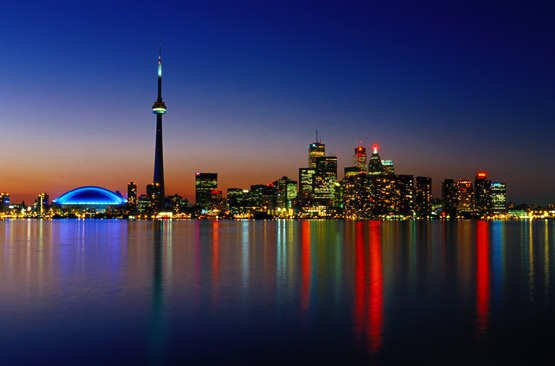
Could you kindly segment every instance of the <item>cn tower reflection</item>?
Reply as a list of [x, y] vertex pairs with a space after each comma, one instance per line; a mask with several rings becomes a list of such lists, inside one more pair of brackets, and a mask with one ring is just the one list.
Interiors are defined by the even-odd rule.
[[355, 336], [360, 345], [370, 354], [375, 355], [379, 353], [383, 345], [384, 305], [383, 262], [382, 256], [381, 229], [380, 222], [372, 221], [368, 223], [368, 241], [366, 241], [366, 223], [357, 221], [355, 229], [355, 286], [354, 319]]
[[152, 282], [152, 303], [150, 321], [150, 352], [152, 364], [161, 364], [164, 362], [165, 346], [167, 334], [167, 329], [163, 287], [164, 277], [164, 249], [171, 251], [171, 222], [152, 221], [152, 228], [153, 265]]

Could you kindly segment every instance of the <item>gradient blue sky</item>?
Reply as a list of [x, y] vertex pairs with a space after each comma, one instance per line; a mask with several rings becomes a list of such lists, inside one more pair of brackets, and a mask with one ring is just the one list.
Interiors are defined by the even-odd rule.
[[80, 185], [97, 185], [124, 192], [128, 181], [135, 181], [143, 193], [153, 174], [155, 118], [150, 109], [155, 99], [158, 43], [163, 45], [163, 96], [169, 110], [164, 119], [166, 193], [194, 198], [194, 172], [219, 172], [219, 188], [249, 188], [251, 184], [268, 183], [285, 175], [298, 180], [298, 168], [307, 166], [307, 148], [317, 129], [329, 155], [338, 155], [338, 172], [341, 179], [344, 167], [352, 165], [353, 150], [361, 140], [368, 147], [377, 142], [382, 159], [393, 159], [397, 173], [433, 177], [434, 195], [439, 197], [442, 179], [473, 178], [478, 170], [486, 171], [492, 180], [507, 183], [509, 201], [535, 203], [555, 202], [554, 136], [555, 108], [555, 9], [522, 2], [395, 1], [389, 2], [353, 1], [156, 1], [52, 1], [24, 1], [3, 5], [0, 20], [0, 120], [3, 138], [0, 147], [0, 191], [10, 191], [13, 202], [32, 202], [38, 193], [46, 191], [53, 198]]

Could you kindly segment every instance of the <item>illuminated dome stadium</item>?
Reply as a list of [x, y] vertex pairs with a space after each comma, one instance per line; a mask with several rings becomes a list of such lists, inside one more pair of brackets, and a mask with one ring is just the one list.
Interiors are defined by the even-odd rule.
[[104, 188], [93, 186], [87, 186], [74, 189], [53, 200], [53, 202], [63, 207], [82, 208], [91, 208], [100, 209], [110, 207], [119, 206], [126, 203], [127, 201], [119, 195]]

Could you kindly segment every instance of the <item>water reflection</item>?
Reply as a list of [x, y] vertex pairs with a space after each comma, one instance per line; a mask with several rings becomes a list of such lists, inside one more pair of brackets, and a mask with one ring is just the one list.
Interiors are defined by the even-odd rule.
[[372, 355], [379, 353], [383, 343], [384, 301], [383, 266], [382, 258], [381, 227], [379, 222], [372, 221], [368, 224], [364, 222], [357, 222], [355, 228], [355, 289], [354, 312], [354, 327], [355, 335], [359, 343]]
[[303, 221], [301, 225], [301, 290], [300, 288], [301, 296], [301, 314], [305, 320], [307, 316], [307, 311], [310, 305], [311, 277], [311, 222], [307, 221]]
[[479, 337], [485, 337], [489, 326], [490, 306], [490, 275], [489, 252], [490, 248], [489, 237], [489, 223], [485, 221], [480, 221], [476, 223], [476, 262], [477, 260], [476, 269], [476, 328]]
[[167, 331], [166, 326], [164, 296], [164, 255], [168, 248], [171, 252], [171, 246], [166, 247], [165, 235], [171, 235], [171, 229], [167, 230], [165, 222], [155, 221], [152, 224], [152, 249], [153, 253], [152, 278], [152, 304], [150, 320], [151, 326], [151, 340], [149, 343], [151, 347], [151, 359], [153, 364], [160, 364], [164, 361], [165, 341]]
[[[550, 222], [425, 222], [243, 221], [140, 222], [76, 220], [72, 221], [0, 221], [0, 277], [0, 364], [32, 364], [44, 359], [73, 364], [86, 361], [101, 363], [101, 357], [67, 350], [102, 349], [129, 363], [174, 363], [189, 359], [193, 364], [220, 363], [293, 363], [324, 362], [362, 363], [379, 360], [390, 363], [445, 360], [455, 356], [463, 362], [518, 358], [524, 348], [543, 353], [554, 339], [550, 332], [555, 328], [552, 286], [555, 226]], [[22, 344], [29, 344], [33, 352], [13, 352]]]

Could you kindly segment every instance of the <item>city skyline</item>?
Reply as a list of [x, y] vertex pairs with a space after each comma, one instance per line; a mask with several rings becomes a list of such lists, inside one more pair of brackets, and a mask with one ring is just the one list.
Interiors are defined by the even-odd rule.
[[[100, 5], [69, 3], [59, 8], [36, 2], [33, 11], [23, 11], [27, 4], [11, 5], [11, 15], [0, 27], [5, 54], [0, 60], [4, 70], [0, 102], [3, 133], [0, 191], [10, 193], [13, 202], [30, 202], [45, 190], [53, 199], [70, 189], [91, 184], [125, 192], [128, 181], [135, 181], [141, 194], [152, 178], [153, 125], [148, 107], [152, 102], [154, 48], [160, 43], [164, 45], [165, 98], [169, 100], [171, 113], [165, 120], [165, 194], [179, 193], [193, 202], [196, 172], [217, 172], [222, 189], [269, 183], [285, 175], [296, 181], [299, 167], [306, 167], [306, 150], [317, 128], [330, 156], [337, 156], [339, 179], [345, 166], [352, 166], [353, 149], [361, 143], [368, 149], [378, 143], [382, 158], [394, 160], [396, 173], [432, 177], [434, 197], [440, 197], [443, 179], [472, 179], [479, 170], [508, 185], [508, 201], [543, 204], [555, 201], [555, 174], [548, 169], [554, 152], [549, 137], [553, 131], [554, 55], [547, 36], [553, 27], [548, 12], [509, 4], [500, 10], [491, 5], [476, 9], [469, 5], [377, 5], [326, 3], [316, 10], [306, 4], [283, 3], [279, 6], [243, 3], [193, 6], [166, 4], [175, 11], [153, 14], [146, 2], [128, 8], [119, 2], [112, 13]], [[161, 23], [152, 33], [142, 30]]]

